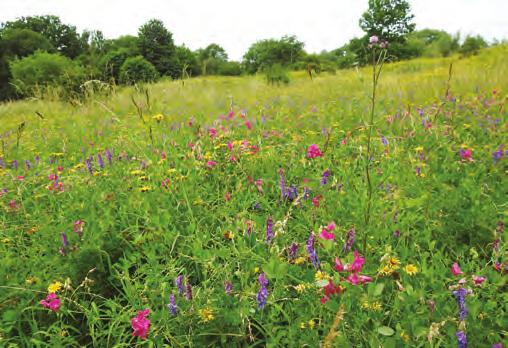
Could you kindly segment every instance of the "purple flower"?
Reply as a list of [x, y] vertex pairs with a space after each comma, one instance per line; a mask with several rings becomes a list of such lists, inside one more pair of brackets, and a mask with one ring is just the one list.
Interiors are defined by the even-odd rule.
[[422, 167], [418, 166], [416, 168], [416, 174], [417, 176], [421, 176], [421, 168]]
[[188, 301], [192, 300], [193, 296], [191, 283], [187, 282], [186, 287], [185, 295]]
[[458, 348], [466, 348], [468, 347], [467, 338], [464, 332], [462, 331], [458, 331], [456, 334], [456, 335], [458, 342]]
[[281, 169], [279, 169], [280, 185], [281, 196], [281, 200], [284, 200], [286, 193], [285, 186], [285, 182], [284, 171]]
[[327, 184], [327, 180], [330, 174], [330, 172], [331, 171], [327, 170], [323, 172], [321, 181], [320, 182], [322, 186], [323, 184], [323, 186]]
[[0, 158], [0, 167], [5, 168], [6, 166], [4, 160], [3, 162], [3, 158]]
[[261, 208], [260, 202], [256, 202], [254, 206], [254, 209], [258, 210], [262, 209]]
[[269, 216], [267, 220], [266, 233], [266, 240], [268, 244], [271, 244], [271, 242], [274, 236], [273, 229], [273, 220], [271, 216]]
[[356, 232], [354, 228], [351, 228], [347, 233], [346, 240], [344, 245], [343, 250], [344, 253], [348, 253], [351, 249], [355, 241], [356, 236]]
[[17, 160], [13, 160], [12, 163], [13, 167], [17, 170], [19, 165], [18, 166], [18, 161]]
[[375, 35], [371, 36], [369, 39], [369, 43], [372, 45], [376, 45], [379, 41], [379, 37]]
[[296, 186], [295, 185], [291, 185], [288, 190], [287, 195], [289, 200], [292, 201], [295, 199], [296, 199], [297, 195], [298, 195]]
[[184, 294], [185, 290], [185, 288], [183, 282], [183, 275], [176, 276], [175, 283], [179, 291], [179, 294], [180, 296]]
[[31, 168], [31, 164], [29, 160], [25, 160], [25, 164], [27, 169], [30, 170]]
[[468, 313], [468, 311], [465, 305], [465, 298], [468, 293], [468, 292], [465, 288], [461, 287], [461, 288], [453, 292], [456, 298], [458, 306], [459, 306], [459, 316], [461, 321], [463, 321], [466, 317]]
[[494, 165], [496, 165], [499, 160], [503, 157], [503, 145], [501, 145], [498, 150], [497, 150], [492, 154]]
[[396, 230], [393, 234], [393, 237], [398, 238], [399, 238], [401, 233], [400, 230]]
[[388, 146], [389, 144], [388, 140], [383, 136], [381, 136], [381, 141], [384, 146]]
[[36, 164], [38, 165], [40, 162], [40, 157], [41, 156], [37, 155], [35, 157]]
[[314, 233], [312, 232], [308, 238], [306, 248], [309, 255], [309, 257], [312, 263], [316, 269], [320, 269], [320, 262], [318, 258], [317, 254], [314, 248]]
[[177, 314], [177, 306], [175, 302], [175, 298], [174, 294], [171, 294], [169, 297], [169, 304], [167, 305], [173, 317], [174, 315], [174, 318]]
[[91, 176], [92, 174], [93, 176], [93, 169], [92, 164], [90, 159], [86, 159], [86, 165], [88, 170]]
[[501, 343], [497, 343], [493, 345], [492, 348], [503, 348], [503, 344]]
[[105, 152], [106, 157], [108, 162], [111, 167], [112, 164], [112, 155], [109, 149], [106, 149]]
[[226, 294], [231, 295], [233, 291], [233, 286], [231, 282], [229, 281], [225, 281], [224, 285], [224, 289]]
[[294, 241], [289, 248], [289, 255], [291, 260], [294, 260], [296, 257], [299, 246], [298, 243], [294, 243]]
[[306, 200], [309, 198], [310, 191], [308, 187], [306, 185], [304, 188], [304, 192], [303, 199]]
[[269, 293], [266, 287], [268, 285], [268, 281], [265, 276], [264, 273], [261, 273], [258, 279], [259, 283], [259, 287], [260, 287], [257, 295], [258, 309], [261, 310], [265, 307]]
[[69, 244], [67, 235], [65, 234], [67, 233], [62, 232], [61, 235], [63, 247], [66, 248], [68, 245]]
[[98, 160], [98, 164], [101, 169], [105, 168], [104, 167], [104, 162], [101, 154], [98, 154], [97, 158]]

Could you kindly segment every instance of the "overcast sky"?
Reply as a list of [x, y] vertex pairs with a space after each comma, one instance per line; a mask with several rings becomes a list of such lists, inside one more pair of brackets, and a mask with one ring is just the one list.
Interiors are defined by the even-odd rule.
[[[127, 34], [136, 34], [138, 27], [151, 18], [161, 19], [173, 34], [175, 42], [196, 49], [213, 42], [217, 43], [226, 49], [231, 59], [239, 60], [252, 43], [260, 39], [280, 37], [285, 34], [293, 34], [306, 43], [306, 51], [317, 52], [334, 49], [341, 46], [350, 39], [362, 33], [358, 25], [358, 19], [367, 8], [368, 0], [257, 0], [253, 1], [231, 0], [0, 0], [0, 22], [9, 21], [21, 16], [50, 14], [59, 15], [63, 22], [75, 25], [80, 31], [84, 29], [100, 29], [108, 39]], [[442, 29], [452, 33], [459, 31], [463, 34], [480, 34], [489, 40], [508, 38], [508, 0], [410, 0], [418, 29], [429, 28]]]

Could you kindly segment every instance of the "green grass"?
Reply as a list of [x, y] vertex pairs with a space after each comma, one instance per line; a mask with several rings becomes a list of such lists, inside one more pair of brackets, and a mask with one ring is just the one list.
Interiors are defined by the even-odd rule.
[[[457, 344], [456, 331], [465, 331], [471, 347], [490, 347], [497, 342], [506, 342], [508, 317], [506, 235], [501, 225], [506, 219], [507, 153], [494, 164], [492, 153], [507, 145], [506, 104], [508, 85], [507, 45], [487, 49], [472, 58], [421, 59], [385, 65], [381, 78], [375, 123], [372, 167], [374, 191], [371, 222], [366, 225], [367, 189], [364, 174], [367, 139], [364, 122], [370, 110], [371, 68], [322, 74], [312, 81], [302, 72], [293, 73], [289, 86], [269, 87], [261, 76], [232, 78], [201, 78], [119, 89], [110, 95], [66, 102], [50, 97], [0, 104], [0, 194], [0, 346], [27, 347], [88, 346], [104, 347], [163, 346], [287, 347], [328, 345], [342, 347], [449, 347]], [[361, 274], [374, 278], [370, 284], [353, 285], [345, 280], [349, 273], [334, 270], [336, 257], [351, 264], [356, 248], [366, 259]], [[461, 277], [452, 275], [450, 267], [458, 261], [472, 293], [465, 298], [469, 313], [462, 323], [452, 289]], [[130, 320], [143, 308], [149, 308], [151, 325], [146, 342], [133, 335]], [[57, 281], [65, 285], [57, 293], [63, 304], [56, 314], [41, 305], [49, 285]], [[267, 276], [269, 293], [266, 306], [259, 310], [256, 300], [261, 272]], [[317, 271], [308, 257], [306, 244], [312, 231], [322, 273]], [[180, 295], [174, 281], [179, 274], [193, 287], [192, 301]], [[299, 196], [282, 200], [279, 184], [281, 169], [288, 189], [293, 184]], [[344, 288], [322, 305], [327, 278]], [[320, 239], [320, 230], [334, 220], [336, 240]], [[344, 252], [343, 246], [352, 228], [357, 234], [351, 252]], [[273, 217], [275, 237], [266, 243], [267, 217]], [[307, 158], [309, 145], [317, 143], [324, 157]], [[170, 293], [175, 295], [178, 313], [174, 318], [167, 308]], [[472, 162], [459, 156], [460, 149], [472, 149]], [[76, 220], [84, 221], [82, 237], [72, 229]], [[292, 243], [300, 244], [295, 260], [287, 252]], [[480, 286], [473, 286], [472, 275], [488, 279]], [[69, 243], [60, 254], [62, 232], [68, 236]], [[415, 276], [404, 271], [409, 263], [418, 267]], [[225, 294], [224, 282], [232, 282], [232, 294]], [[386, 268], [391, 258], [400, 261], [400, 266]], [[324, 171], [331, 172], [325, 185], [320, 184]], [[106, 150], [113, 152], [112, 165], [106, 159]], [[97, 160], [100, 153], [105, 164], [101, 169]], [[450, 62], [454, 65], [448, 87]], [[212, 126], [218, 136], [209, 136]], [[492, 247], [498, 237], [499, 250]], [[140, 116], [132, 100], [141, 108]], [[86, 160], [93, 166], [90, 174]], [[208, 161], [217, 163], [208, 169]]]

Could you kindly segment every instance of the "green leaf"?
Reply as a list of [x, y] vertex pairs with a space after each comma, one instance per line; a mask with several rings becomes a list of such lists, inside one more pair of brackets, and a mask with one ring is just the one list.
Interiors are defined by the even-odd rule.
[[385, 284], [383, 283], [378, 283], [375, 288], [374, 292], [374, 296], [380, 296], [382, 293], [385, 286]]
[[392, 328], [385, 326], [380, 326], [382, 327], [378, 327], [377, 332], [385, 336], [392, 336], [395, 332]]

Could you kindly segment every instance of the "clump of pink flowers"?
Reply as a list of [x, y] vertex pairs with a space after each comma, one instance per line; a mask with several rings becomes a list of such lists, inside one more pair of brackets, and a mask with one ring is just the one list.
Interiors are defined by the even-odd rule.
[[45, 299], [40, 301], [40, 304], [45, 308], [49, 309], [54, 312], [56, 312], [60, 309], [61, 303], [61, 301], [55, 293], [49, 293]]
[[463, 272], [461, 270], [459, 265], [456, 262], [452, 265], [451, 270], [451, 271], [454, 276], [457, 276], [463, 274]]
[[332, 222], [330, 223], [322, 229], [319, 235], [322, 239], [329, 240], [334, 240], [335, 238], [335, 234], [331, 232], [335, 230], [336, 226], [335, 222]]
[[473, 161], [472, 154], [472, 149], [465, 149], [461, 148], [459, 152], [459, 154], [461, 158], [463, 161], [467, 161], [471, 162]]
[[308, 149], [307, 156], [309, 158], [313, 158], [322, 157], [323, 155], [318, 146], [319, 145], [313, 144], [311, 145], [310, 145]]
[[350, 264], [343, 265], [340, 259], [336, 257], [335, 264], [335, 270], [339, 272], [350, 272], [349, 276], [345, 280], [350, 283], [354, 285], [359, 285], [371, 282], [372, 278], [368, 276], [358, 274], [362, 271], [365, 260], [362, 256], [361, 257], [356, 249], [354, 252], [354, 261]]
[[144, 341], [147, 337], [148, 332], [150, 327], [150, 320], [146, 318], [150, 313], [150, 308], [149, 310], [148, 308], [141, 311], [139, 311], [135, 317], [131, 319], [131, 324], [133, 331], [133, 336], [135, 336], [140, 337]]

